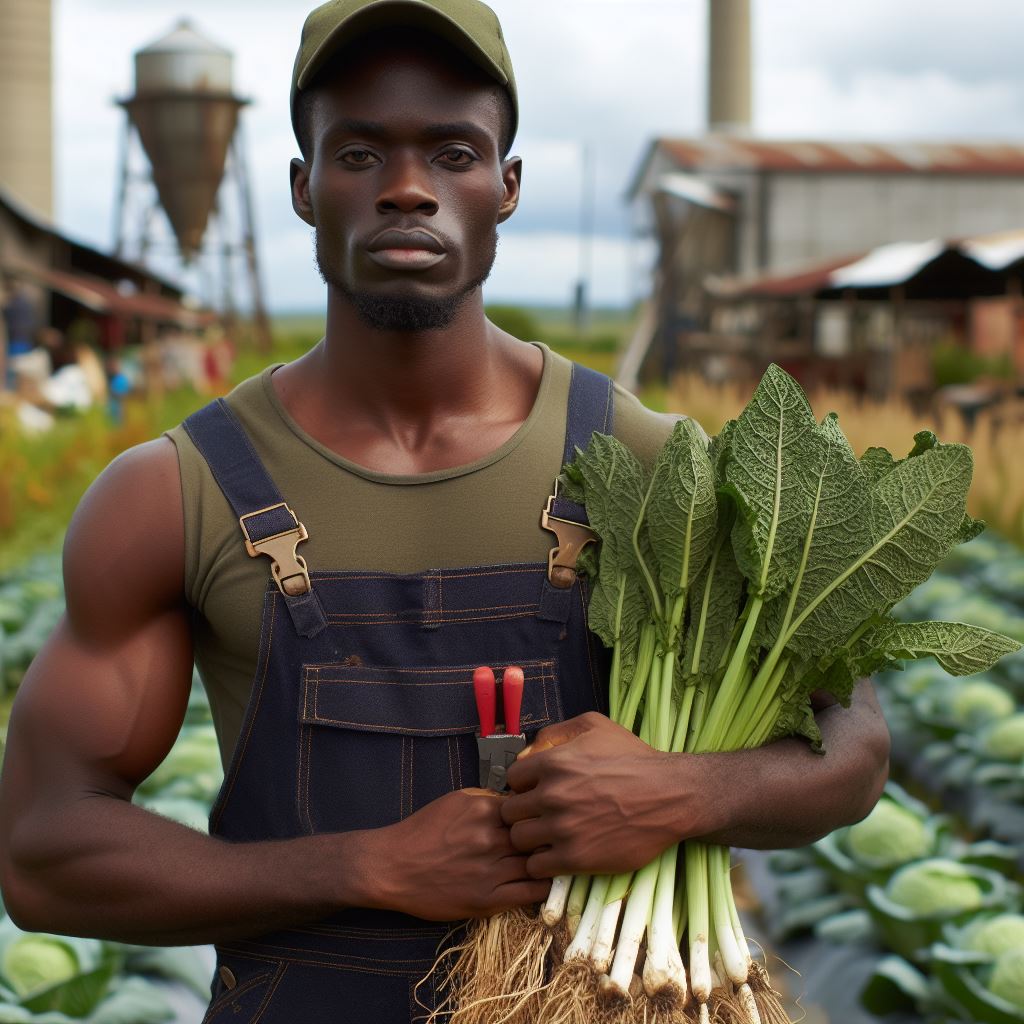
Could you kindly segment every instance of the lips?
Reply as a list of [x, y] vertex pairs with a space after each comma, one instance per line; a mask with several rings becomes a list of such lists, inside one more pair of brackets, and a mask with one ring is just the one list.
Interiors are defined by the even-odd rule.
[[388, 229], [374, 237], [367, 247], [370, 253], [388, 250], [417, 250], [439, 255], [446, 255], [446, 250], [440, 240], [430, 233], [424, 230], [403, 231], [396, 229]]
[[372, 261], [385, 268], [396, 270], [416, 270], [429, 269], [445, 259], [447, 252], [440, 240], [430, 233], [422, 230], [404, 231], [396, 229], [389, 229], [375, 236], [367, 247], [368, 255]]

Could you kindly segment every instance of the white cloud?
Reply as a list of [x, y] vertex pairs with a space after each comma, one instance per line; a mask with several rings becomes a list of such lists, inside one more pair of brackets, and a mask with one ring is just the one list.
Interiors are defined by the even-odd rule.
[[[581, 248], [578, 236], [574, 232], [506, 232], [501, 236], [495, 268], [485, 288], [486, 301], [522, 301], [546, 304], [570, 304], [579, 275]], [[648, 242], [613, 236], [597, 236], [592, 240], [590, 302], [592, 306], [621, 306], [629, 303], [646, 292], [646, 271], [649, 267], [652, 253]]]
[[761, 101], [757, 121], [760, 132], [764, 136], [879, 139], [1018, 138], [1024, 134], [1024, 111], [1019, 83], [1004, 81], [982, 82], [960, 82], [944, 72], [931, 71], [903, 74], [887, 71], [870, 71], [855, 74], [843, 85], [830, 78], [822, 68], [805, 65], [772, 69], [761, 76]]

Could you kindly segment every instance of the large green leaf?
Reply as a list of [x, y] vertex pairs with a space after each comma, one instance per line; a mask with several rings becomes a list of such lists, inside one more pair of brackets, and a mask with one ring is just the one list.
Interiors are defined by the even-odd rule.
[[112, 958], [97, 968], [33, 994], [22, 1000], [22, 1005], [33, 1012], [56, 1011], [75, 1018], [87, 1017], [106, 995], [117, 965]]
[[718, 513], [712, 467], [704, 434], [692, 420], [681, 420], [655, 460], [651, 493], [647, 506], [646, 527], [658, 574], [658, 581], [667, 604], [686, 594], [694, 578], [707, 562], [715, 534]]
[[[796, 571], [790, 585], [772, 601], [762, 616], [762, 627], [757, 636], [760, 646], [770, 647], [807, 603], [807, 595], [817, 594], [830, 584], [840, 572], [870, 546], [872, 538], [869, 513], [870, 493], [868, 482], [854, 453], [838, 424], [836, 414], [829, 414], [816, 430], [820, 455], [815, 461], [815, 475]], [[824, 648], [845, 641], [846, 635], [828, 637]], [[792, 648], [803, 653], [809, 653], [797, 642]]]
[[689, 610], [682, 662], [687, 674], [705, 676], [714, 673], [729, 644], [739, 611], [745, 580], [737, 565], [729, 539], [731, 531], [732, 514], [730, 509], [721, 518], [709, 561], [692, 586], [689, 595]]
[[110, 993], [88, 1018], [85, 1024], [157, 1024], [174, 1019], [175, 1011], [158, 987], [139, 977], [127, 977]]
[[860, 467], [869, 484], [873, 484], [893, 469], [897, 463], [890, 452], [883, 447], [869, 447], [861, 456], [859, 462]]
[[155, 975], [185, 984], [201, 998], [208, 999], [210, 994], [210, 971], [194, 947], [160, 947], [139, 946], [126, 948], [125, 972]]
[[756, 595], [768, 599], [782, 591], [794, 576], [804, 538], [823, 451], [817, 424], [802, 388], [774, 363], [766, 372], [749, 404], [745, 407], [729, 436], [729, 452], [725, 464], [725, 490], [735, 497], [739, 510], [733, 534], [733, 545], [737, 561]]
[[857, 645], [857, 651], [863, 651], [865, 656], [883, 657], [888, 660], [909, 660], [932, 657], [952, 676], [965, 676], [986, 670], [1002, 657], [1020, 650], [1022, 645], [1007, 636], [977, 626], [956, 622], [933, 621], [917, 622], [900, 622], [889, 619], [866, 631]]
[[802, 655], [822, 654], [843, 644], [853, 631], [874, 614], [884, 613], [931, 575], [936, 566], [961, 539], [972, 469], [971, 451], [964, 445], [941, 445], [900, 463], [870, 490], [870, 505], [864, 509], [870, 521], [870, 543], [852, 559], [845, 550], [841, 558], [832, 558], [824, 547], [820, 555], [829, 561], [823, 566], [807, 567], [815, 584], [802, 586], [784, 642]]
[[633, 532], [641, 513], [646, 483], [643, 468], [638, 459], [617, 438], [595, 433], [586, 451], [580, 452], [565, 473], [581, 485], [589, 521], [601, 541], [597, 578], [591, 599], [588, 624], [609, 648], [623, 637], [637, 629], [647, 613], [633, 542]]

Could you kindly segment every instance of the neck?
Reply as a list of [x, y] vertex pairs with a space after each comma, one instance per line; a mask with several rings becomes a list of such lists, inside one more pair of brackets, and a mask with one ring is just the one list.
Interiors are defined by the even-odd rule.
[[452, 323], [443, 329], [416, 331], [381, 330], [366, 325], [347, 298], [331, 288], [328, 305], [326, 329], [317, 367], [321, 388], [350, 415], [359, 410], [370, 420], [386, 421], [395, 418], [430, 418], [433, 412], [455, 408], [464, 409], [482, 402], [500, 345], [498, 333], [486, 319], [480, 289], [468, 296], [459, 308]]
[[534, 404], [544, 362], [539, 350], [508, 335], [486, 319], [479, 288], [460, 307], [452, 323], [442, 330], [415, 332], [377, 330], [366, 325], [346, 297], [331, 291], [324, 339], [303, 357], [277, 371], [272, 377], [278, 396], [298, 423], [326, 446], [360, 464], [390, 472], [419, 472], [468, 463], [499, 447], [521, 424]]

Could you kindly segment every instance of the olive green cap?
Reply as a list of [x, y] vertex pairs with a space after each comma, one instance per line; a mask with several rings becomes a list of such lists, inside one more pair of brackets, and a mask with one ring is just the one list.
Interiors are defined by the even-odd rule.
[[339, 49], [368, 32], [380, 29], [400, 27], [418, 28], [445, 39], [507, 90], [511, 100], [512, 114], [511, 135], [515, 135], [518, 122], [518, 101], [511, 61], [497, 16], [488, 6], [478, 0], [329, 0], [309, 13], [304, 23], [293, 71], [290, 101], [294, 129], [297, 95], [312, 82], [318, 72]]

